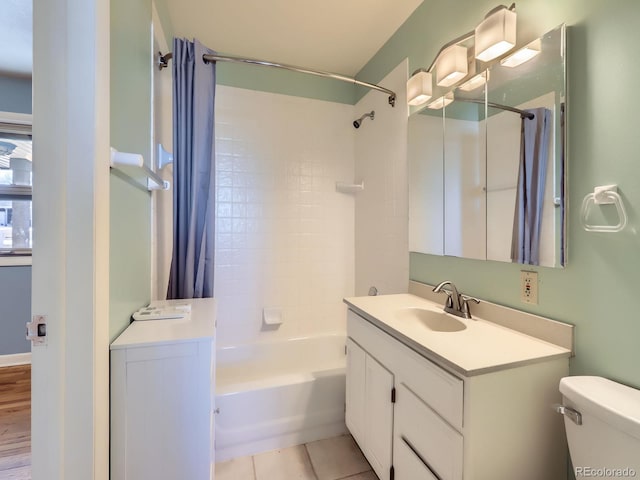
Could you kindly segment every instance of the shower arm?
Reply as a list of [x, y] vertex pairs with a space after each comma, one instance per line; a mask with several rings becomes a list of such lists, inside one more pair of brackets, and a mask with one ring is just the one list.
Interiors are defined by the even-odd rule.
[[[396, 97], [396, 93], [390, 90], [375, 84], [361, 81], [354, 78], [339, 74], [302, 67], [243, 57], [229, 55], [211, 54], [203, 54], [203, 60], [206, 64], [219, 61], [223, 61], [235, 63], [243, 63], [276, 68], [338, 80], [354, 84], [385, 93], [388, 95], [388, 102], [393, 108], [395, 105]], [[170, 52], [164, 55], [159, 51], [158, 62], [158, 68], [161, 70], [168, 66], [168, 62], [174, 55]]]
[[375, 117], [375, 111], [371, 111], [362, 115], [358, 120], [359, 121], [361, 121], [368, 117], [372, 119], [372, 121]]

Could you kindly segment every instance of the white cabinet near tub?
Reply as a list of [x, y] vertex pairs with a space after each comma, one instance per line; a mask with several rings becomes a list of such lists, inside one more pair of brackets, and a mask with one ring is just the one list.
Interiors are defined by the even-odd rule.
[[[201, 480], [212, 480], [214, 476], [213, 426], [214, 368], [215, 299], [194, 299], [189, 301], [192, 310], [188, 317], [181, 319], [134, 321], [111, 345], [111, 480], [174, 480], [178, 479]], [[170, 305], [173, 301], [161, 302]]]
[[347, 370], [346, 413], [345, 418], [347, 426], [354, 436], [360, 439], [360, 444], [378, 478], [385, 480], [389, 478], [392, 456], [393, 410], [390, 397], [394, 394], [394, 380], [393, 375], [370, 355], [350, 339], [347, 339]]
[[[386, 316], [397, 309], [386, 306], [369, 315], [367, 307], [386, 300], [350, 298], [345, 300], [349, 306], [347, 328], [347, 426], [379, 477], [384, 480], [499, 480], [503, 479], [534, 480], [566, 480], [566, 447], [561, 419], [557, 418], [551, 406], [559, 401], [557, 387], [560, 378], [568, 374], [569, 350], [484, 321], [467, 320], [465, 335], [453, 332], [423, 333], [422, 327], [406, 327], [407, 322]], [[416, 300], [421, 308], [435, 308]], [[482, 355], [479, 351], [490, 346], [492, 350]], [[496, 363], [498, 358], [509, 358], [508, 362]]]
[[[366, 361], [367, 355], [365, 351], [350, 339], [347, 339], [346, 346], [347, 361], [346, 376], [345, 423], [350, 431], [355, 437], [365, 439], [366, 417]], [[360, 446], [364, 449], [364, 444]]]

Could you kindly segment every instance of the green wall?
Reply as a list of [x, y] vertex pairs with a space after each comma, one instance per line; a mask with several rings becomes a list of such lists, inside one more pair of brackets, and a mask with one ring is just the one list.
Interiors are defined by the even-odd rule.
[[217, 84], [267, 92], [302, 97], [347, 104], [355, 104], [356, 94], [356, 88], [353, 84], [331, 79], [278, 69], [242, 64], [236, 64], [224, 62], [217, 62]]
[[[640, 388], [640, 360], [638, 311], [640, 256], [639, 220], [637, 210], [640, 203], [640, 142], [636, 116], [640, 102], [635, 94], [640, 65], [636, 60], [640, 6], [637, 0], [618, 0], [606, 2], [599, 0], [530, 0], [517, 3], [519, 43], [525, 43], [565, 21], [568, 25], [568, 125], [569, 165], [568, 266], [564, 269], [533, 268], [539, 272], [539, 306], [527, 306], [519, 301], [519, 273], [522, 267], [517, 265], [417, 254], [411, 254], [410, 279], [433, 283], [449, 278], [465, 293], [576, 325], [576, 356], [571, 363], [571, 373], [601, 375]], [[472, 29], [494, 5], [494, 1], [459, 0], [454, 10], [446, 0], [435, 0], [423, 3], [360, 73], [373, 81], [378, 81], [405, 57], [409, 56], [410, 70], [429, 64], [441, 44], [459, 34]], [[626, 204], [630, 222], [626, 230], [618, 234], [590, 233], [582, 230], [579, 211], [583, 197], [596, 185], [617, 183]]]
[[[111, 145], [121, 151], [142, 154], [149, 166], [151, 158], [150, 146], [151, 130], [151, 0], [111, 0]], [[112, 341], [128, 324], [131, 313], [150, 301], [151, 198], [149, 192], [112, 170], [110, 192], [110, 333]]]

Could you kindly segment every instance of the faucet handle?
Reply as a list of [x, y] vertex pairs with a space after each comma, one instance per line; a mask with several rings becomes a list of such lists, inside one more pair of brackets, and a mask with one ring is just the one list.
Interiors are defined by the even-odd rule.
[[461, 310], [464, 318], [471, 319], [471, 315], [468, 301], [472, 301], [479, 305], [480, 301], [480, 300], [476, 298], [461, 294], [460, 296], [461, 298]]
[[461, 293], [461, 297], [462, 301], [466, 302], [471, 301], [475, 302], [477, 304], [481, 303], [480, 302], [480, 300], [474, 297], [469, 296], [462, 294]]

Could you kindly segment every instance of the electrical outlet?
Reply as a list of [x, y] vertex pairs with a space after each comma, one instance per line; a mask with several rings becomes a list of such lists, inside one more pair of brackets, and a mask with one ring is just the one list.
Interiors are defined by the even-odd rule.
[[537, 272], [533, 271], [521, 271], [521, 301], [525, 303], [537, 305], [538, 303], [538, 276]]

